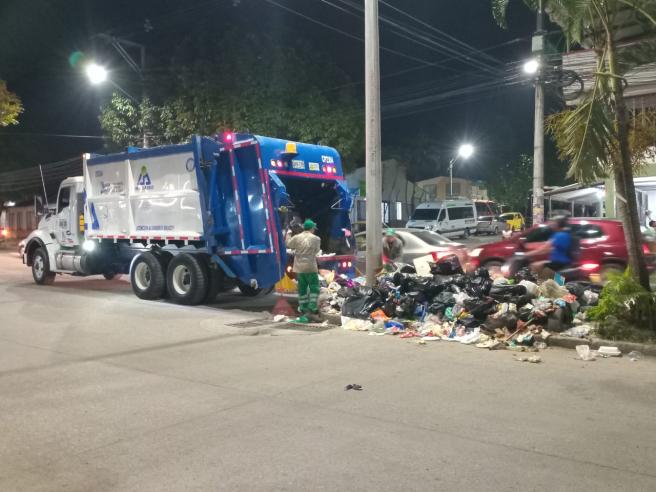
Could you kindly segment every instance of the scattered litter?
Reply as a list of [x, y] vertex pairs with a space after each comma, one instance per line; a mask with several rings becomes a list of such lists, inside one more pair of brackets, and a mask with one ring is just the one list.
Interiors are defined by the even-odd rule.
[[542, 360], [540, 356], [534, 355], [533, 356], [525, 357], [515, 357], [515, 361], [534, 363], [540, 363]]
[[273, 317], [273, 321], [276, 323], [288, 322], [289, 321], [289, 317], [285, 315], [280, 314]]
[[576, 345], [576, 351], [580, 359], [584, 361], [592, 361], [596, 359], [596, 351], [591, 351], [589, 345]]
[[589, 325], [585, 324], [580, 324], [582, 325], [577, 325], [570, 328], [562, 332], [561, 335], [569, 337], [580, 338], [586, 338], [590, 333], [593, 329], [593, 327]]
[[349, 384], [345, 387], [345, 391], [351, 390], [360, 391], [363, 389], [361, 385], [353, 383], [354, 384]]
[[622, 355], [620, 350], [616, 347], [608, 346], [600, 346], [597, 352], [600, 356], [605, 357], [618, 357]]
[[627, 356], [632, 362], [638, 361], [643, 358], [643, 354], [638, 351], [632, 351], [628, 353]]

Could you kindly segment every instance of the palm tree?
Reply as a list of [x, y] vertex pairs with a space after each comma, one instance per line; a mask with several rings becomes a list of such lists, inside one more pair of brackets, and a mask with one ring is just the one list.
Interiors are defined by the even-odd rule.
[[[569, 44], [586, 42], [597, 54], [597, 69], [594, 86], [582, 99], [580, 104], [574, 109], [564, 111], [549, 118], [548, 127], [556, 141], [561, 157], [570, 161], [569, 176], [586, 183], [610, 174], [614, 176], [620, 215], [623, 221], [631, 270], [645, 288], [649, 289], [649, 278], [642, 252], [642, 241], [633, 175], [632, 163], [635, 156], [630, 145], [630, 134], [631, 126], [624, 95], [625, 81], [622, 76], [630, 65], [630, 60], [639, 61], [638, 51], [634, 48], [632, 53], [617, 45], [622, 23], [631, 18], [652, 28], [656, 25], [656, 0], [522, 0], [526, 5], [533, 9], [544, 8], [551, 20], [560, 26], [567, 38]], [[493, 14], [500, 26], [505, 27], [506, 13], [510, 0], [491, 0]]]

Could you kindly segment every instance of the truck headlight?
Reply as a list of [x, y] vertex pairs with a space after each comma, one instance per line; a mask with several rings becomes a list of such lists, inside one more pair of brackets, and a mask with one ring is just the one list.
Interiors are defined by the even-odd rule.
[[92, 252], [96, 249], [97, 245], [96, 241], [90, 240], [85, 240], [83, 244], [82, 245], [82, 249], [87, 252], [91, 253]]

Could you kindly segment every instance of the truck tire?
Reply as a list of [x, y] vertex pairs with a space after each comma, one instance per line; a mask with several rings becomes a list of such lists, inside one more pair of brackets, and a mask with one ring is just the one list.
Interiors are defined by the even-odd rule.
[[32, 272], [35, 283], [39, 285], [51, 285], [54, 281], [56, 273], [50, 271], [48, 254], [43, 247], [40, 247], [35, 250], [32, 260]]
[[197, 305], [201, 303], [205, 300], [208, 293], [208, 269], [205, 262], [202, 258], [192, 254], [186, 253], [182, 253], [172, 258], [168, 266], [166, 276], [168, 293], [171, 299], [178, 304], [191, 305]]
[[205, 262], [207, 267], [208, 277], [208, 284], [207, 293], [203, 303], [209, 304], [214, 303], [219, 293], [225, 289], [225, 275], [222, 269], [212, 264], [211, 258], [207, 255], [204, 255]]
[[156, 256], [150, 252], [146, 252], [139, 255], [133, 263], [130, 278], [133, 291], [138, 298], [146, 300], [154, 300], [159, 299], [163, 296], [166, 286], [164, 270], [160, 262]]

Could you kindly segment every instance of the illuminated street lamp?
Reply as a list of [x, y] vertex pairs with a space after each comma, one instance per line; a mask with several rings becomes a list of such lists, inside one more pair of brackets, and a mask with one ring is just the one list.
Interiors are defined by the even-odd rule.
[[452, 158], [449, 164], [450, 184], [450, 195], [453, 196], [453, 167], [458, 158], [468, 159], [474, 154], [475, 150], [474, 146], [468, 143], [463, 144], [459, 147], [457, 155]]
[[530, 59], [524, 63], [523, 68], [524, 73], [528, 74], [529, 75], [536, 75], [540, 67], [540, 62], [536, 59]]
[[85, 72], [91, 84], [97, 85], [106, 81], [108, 76], [107, 71], [103, 66], [97, 64], [97, 63], [92, 62], [86, 65]]

